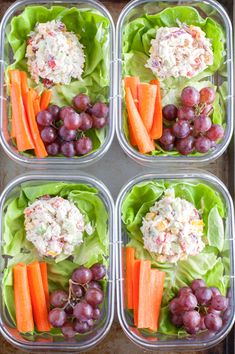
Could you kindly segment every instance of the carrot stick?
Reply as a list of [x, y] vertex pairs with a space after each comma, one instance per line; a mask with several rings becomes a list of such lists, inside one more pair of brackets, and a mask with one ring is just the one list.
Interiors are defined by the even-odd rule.
[[150, 138], [144, 125], [137, 109], [134, 102], [131, 92], [129, 88], [127, 88], [126, 93], [126, 103], [128, 114], [129, 123], [133, 131], [138, 148], [141, 153], [145, 153], [153, 151], [155, 149], [153, 141]]
[[48, 284], [47, 267], [47, 263], [43, 262], [41, 262], [39, 263], [42, 280], [45, 296], [47, 307], [48, 311], [50, 307], [49, 300], [49, 293]]
[[15, 70], [9, 70], [10, 83], [14, 83], [13, 82], [20, 84], [18, 85], [21, 85], [21, 78], [20, 71], [17, 69], [13, 69]]
[[35, 147], [35, 153], [37, 157], [42, 158], [46, 157], [48, 155], [43, 142], [40, 135], [34, 112], [34, 108], [33, 103], [32, 94], [31, 90], [26, 93], [26, 110], [28, 118], [30, 129], [34, 143]]
[[140, 267], [140, 260], [136, 260], [134, 261], [133, 276], [133, 301], [134, 319], [134, 323], [137, 327], [138, 319], [138, 312], [139, 294], [139, 285]]
[[[150, 276], [151, 262], [148, 260], [141, 260], [140, 265], [139, 289], [139, 294], [138, 315], [138, 322], [137, 327], [140, 328], [148, 328], [150, 323], [149, 318], [149, 313], [150, 309], [149, 305], [150, 301], [150, 293], [149, 288]], [[152, 308], [151, 311], [153, 310]]]
[[[125, 91], [128, 88], [130, 88], [132, 96], [134, 100], [135, 104], [138, 110], [138, 86], [140, 83], [139, 77], [128, 76], [124, 78], [125, 87]], [[129, 126], [129, 130], [130, 142], [132, 146], [136, 146], [137, 145], [133, 131], [130, 125]]]
[[35, 100], [38, 98], [38, 94], [37, 91], [31, 88], [30, 90], [32, 95], [32, 99]]
[[157, 87], [156, 85], [152, 85], [145, 83], [140, 83], [138, 87], [138, 96], [139, 112], [143, 122], [148, 132], [149, 133], [152, 127], [153, 122], [153, 118], [155, 106], [156, 97], [157, 91]]
[[37, 115], [40, 111], [40, 103], [39, 98], [37, 98], [33, 101], [33, 105], [35, 117], [37, 116]]
[[38, 261], [36, 261], [33, 263], [28, 265], [27, 268], [28, 277], [30, 293], [33, 311], [34, 320], [38, 331], [48, 331], [52, 328], [48, 320], [48, 313], [43, 285], [40, 268]]
[[151, 84], [157, 86], [157, 93], [156, 97], [154, 114], [153, 119], [153, 124], [150, 133], [150, 137], [153, 139], [157, 139], [161, 138], [163, 131], [163, 127], [162, 108], [161, 97], [160, 84], [158, 80], [156, 79], [151, 81]]
[[25, 107], [26, 103], [26, 94], [29, 90], [27, 79], [27, 75], [25, 71], [20, 71], [21, 87], [21, 93], [24, 105]]
[[164, 285], [165, 273], [156, 269], [151, 269], [150, 272], [150, 280], [149, 284], [150, 290], [150, 294], [149, 309], [152, 311], [149, 311], [149, 329], [153, 331], [157, 331], [158, 329], [158, 323], [160, 312], [163, 293]]
[[27, 268], [25, 264], [19, 263], [13, 267], [13, 276], [14, 294], [14, 298], [16, 313], [16, 319], [17, 329], [22, 333], [26, 332], [30, 332], [34, 330], [34, 325], [32, 307], [31, 303], [29, 286], [28, 282], [27, 273]]
[[15, 121], [15, 131], [17, 147], [19, 151], [23, 151], [31, 149], [34, 149], [34, 146], [32, 138], [30, 132], [27, 120], [21, 94], [20, 86], [17, 82], [12, 82], [10, 86], [10, 92], [12, 108], [14, 119], [17, 117], [17, 121]]
[[[21, 82], [20, 71], [18, 70], [10, 70], [9, 73], [10, 81], [11, 83], [14, 82], [18, 83], [20, 86]], [[15, 125], [16, 127], [17, 116], [13, 113], [13, 109], [12, 109], [11, 132], [11, 138], [15, 138], [16, 136], [16, 130]]]
[[133, 278], [133, 271], [134, 259], [135, 249], [131, 247], [127, 247], [126, 250], [126, 280], [127, 298], [127, 308], [129, 309], [133, 309], [133, 282], [132, 284]]
[[43, 110], [47, 109], [47, 108], [49, 104], [51, 99], [52, 93], [50, 90], [44, 90], [41, 96], [40, 109]]

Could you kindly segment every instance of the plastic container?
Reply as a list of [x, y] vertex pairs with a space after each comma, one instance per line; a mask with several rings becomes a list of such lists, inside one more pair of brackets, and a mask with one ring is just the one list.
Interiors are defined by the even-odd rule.
[[[8, 8], [3, 17], [0, 26], [0, 62], [1, 66], [0, 85], [0, 95], [1, 99], [0, 112], [0, 142], [6, 154], [16, 162], [26, 166], [37, 168], [44, 167], [56, 168], [59, 165], [61, 169], [62, 167], [76, 168], [82, 166], [86, 166], [100, 159], [108, 150], [112, 142], [114, 136], [115, 128], [114, 103], [114, 92], [115, 88], [114, 79], [114, 24], [110, 14], [103, 4], [95, 0], [71, 0], [60, 0], [56, 1], [50, 0], [46, 1], [42, 0], [35, 1], [31, 0], [20, 0], [22, 1], [17, 1]], [[48, 7], [53, 5], [64, 6], [69, 8], [73, 7], [84, 8], [97, 11], [109, 20], [109, 45], [106, 55], [109, 56], [109, 77], [110, 81], [109, 90], [109, 121], [106, 138], [102, 146], [97, 151], [82, 157], [67, 158], [63, 157], [50, 157], [44, 158], [28, 157], [19, 153], [11, 142], [8, 130], [8, 118], [7, 113], [9, 104], [7, 98], [6, 87], [4, 83], [4, 71], [7, 66], [8, 65], [13, 62], [11, 49], [6, 39], [6, 35], [11, 19], [22, 12], [26, 6], [31, 5], [41, 5]]]
[[[62, 336], [53, 337], [49, 335], [46, 342], [44, 336], [37, 336], [30, 340], [25, 340], [12, 324], [2, 299], [2, 288], [1, 286], [0, 305], [0, 331], [4, 338], [12, 345], [23, 350], [28, 350], [42, 352], [75, 352], [85, 351], [93, 347], [101, 341], [108, 332], [112, 324], [114, 313], [115, 282], [114, 278], [115, 270], [115, 256], [114, 247], [115, 243], [114, 214], [114, 204], [110, 193], [103, 183], [92, 176], [85, 174], [73, 175], [69, 177], [61, 174], [34, 174], [21, 175], [9, 183], [2, 193], [0, 199], [0, 204], [1, 222], [0, 227], [1, 245], [3, 241], [2, 238], [4, 227], [4, 220], [3, 216], [7, 207], [7, 203], [12, 196], [16, 197], [19, 193], [19, 188], [22, 183], [28, 183], [37, 185], [41, 185], [49, 181], [61, 181], [75, 183], [81, 183], [89, 185], [96, 188], [99, 192], [99, 196], [105, 205], [108, 215], [108, 226], [109, 264], [107, 274], [108, 281], [104, 301], [102, 308], [101, 318], [94, 327], [92, 331], [82, 335], [82, 339], [78, 340], [67, 340]], [[3, 261], [2, 268], [7, 266]], [[54, 341], [49, 341], [54, 338]]]
[[[198, 170], [189, 170], [176, 172], [174, 170], [158, 173], [151, 173], [133, 178], [121, 190], [116, 203], [117, 225], [117, 239], [118, 249], [116, 261], [117, 283], [117, 310], [120, 323], [127, 337], [136, 344], [146, 349], [174, 351], [187, 350], [191, 351], [207, 349], [217, 344], [225, 338], [231, 329], [234, 322], [234, 312], [235, 308], [234, 301], [235, 297], [234, 290], [235, 281], [234, 280], [234, 212], [232, 199], [223, 183], [216, 177], [211, 174]], [[227, 227], [227, 237], [229, 245], [230, 261], [230, 276], [231, 297], [232, 301], [231, 308], [231, 317], [218, 333], [209, 334], [206, 332], [197, 335], [193, 338], [182, 338], [158, 333], [151, 336], [145, 332], [140, 333], [138, 329], [132, 325], [126, 309], [125, 288], [125, 277], [124, 273], [125, 265], [125, 246], [129, 241], [126, 231], [121, 219], [121, 210], [124, 199], [133, 187], [142, 182], [154, 180], [173, 181], [182, 180], [193, 183], [199, 181], [211, 187], [218, 192], [225, 204], [227, 209], [227, 219], [225, 223]]]
[[[200, 165], [212, 162], [224, 153], [230, 142], [233, 132], [233, 96], [234, 92], [233, 71], [232, 27], [231, 22], [225, 10], [217, 1], [213, 0], [204, 1], [184, 0], [180, 1], [176, 0], [164, 0], [159, 2], [155, 0], [135, 0], [128, 3], [121, 13], [118, 20], [116, 32], [117, 36], [117, 73], [118, 77], [117, 84], [117, 125], [116, 129], [119, 142], [126, 154], [140, 164], [152, 167], [162, 164], [168, 164], [175, 165], [189, 163], [200, 164]], [[123, 77], [122, 70], [122, 64], [123, 60], [122, 53], [123, 43], [122, 36], [125, 25], [131, 21], [145, 14], [155, 14], [160, 12], [167, 7], [182, 6], [185, 5], [198, 9], [202, 17], [210, 16], [221, 24], [225, 30], [226, 34], [226, 54], [225, 58], [228, 88], [228, 92], [226, 110], [226, 126], [225, 135], [221, 143], [217, 145], [215, 149], [201, 156], [154, 156], [141, 154], [131, 146], [126, 137], [124, 131], [124, 126], [123, 111], [125, 108], [123, 102], [123, 96], [122, 81]], [[217, 73], [210, 78], [216, 85], [221, 83], [222, 77]]]

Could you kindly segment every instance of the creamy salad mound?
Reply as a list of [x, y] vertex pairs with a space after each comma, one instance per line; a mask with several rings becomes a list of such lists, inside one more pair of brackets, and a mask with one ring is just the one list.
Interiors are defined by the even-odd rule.
[[147, 62], [146, 67], [150, 68], [152, 71], [158, 78], [163, 79], [170, 77], [184, 77], [191, 78], [203, 71], [209, 66], [213, 64], [213, 57], [212, 44], [200, 27], [183, 25], [180, 27], [160, 27], [156, 32], [156, 38], [151, 41], [150, 56], [149, 60]]
[[164, 197], [155, 203], [155, 204], [145, 216], [142, 224], [141, 231], [143, 235], [144, 244], [144, 248], [151, 252], [155, 253], [159, 262], [169, 262], [173, 263], [179, 260], [187, 259], [187, 257], [199, 254], [205, 246], [204, 242], [202, 240], [204, 224], [199, 212], [194, 206], [193, 204], [179, 197], [176, 198], [173, 189], [166, 189]]
[[93, 232], [90, 223], [86, 224], [83, 215], [73, 202], [60, 197], [45, 197], [36, 200], [24, 210], [25, 221], [24, 222], [27, 240], [33, 243], [41, 256], [47, 256], [56, 257], [62, 253], [66, 255], [72, 255], [74, 248], [83, 242], [83, 233], [86, 231], [89, 235]]
[[47, 84], [69, 84], [72, 78], [80, 80], [82, 75], [85, 61], [85, 57], [83, 47], [75, 34], [66, 30], [65, 24], [58, 20], [52, 20], [52, 21], [37, 24], [34, 31], [30, 33], [27, 43], [26, 54], [28, 69], [33, 79], [39, 84], [40, 78]]

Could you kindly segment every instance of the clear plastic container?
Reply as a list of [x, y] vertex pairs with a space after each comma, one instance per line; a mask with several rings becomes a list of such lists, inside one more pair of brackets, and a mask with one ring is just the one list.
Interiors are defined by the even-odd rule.
[[[121, 190], [116, 203], [117, 231], [117, 238], [118, 250], [116, 260], [117, 294], [117, 310], [120, 323], [124, 332], [131, 341], [145, 349], [158, 350], [165, 350], [169, 351], [174, 350], [200, 350], [207, 349], [217, 344], [225, 338], [233, 326], [235, 313], [235, 306], [234, 301], [235, 297], [234, 265], [234, 211], [232, 199], [226, 187], [218, 178], [213, 175], [199, 170], [183, 170], [176, 172], [173, 170], [164, 170], [160, 173], [151, 173], [133, 178]], [[206, 332], [202, 332], [190, 338], [182, 338], [176, 336], [157, 333], [157, 335], [150, 335], [150, 332], [142, 332], [132, 325], [126, 309], [125, 286], [125, 276], [124, 272], [126, 260], [125, 259], [125, 246], [130, 241], [121, 218], [121, 210], [124, 199], [133, 187], [139, 183], [152, 180], [174, 181], [201, 182], [211, 187], [219, 193], [226, 206], [227, 217], [225, 223], [227, 230], [226, 234], [229, 246], [230, 260], [230, 275], [228, 274], [230, 279], [231, 299], [231, 315], [228, 321], [218, 333], [210, 334]]]
[[[62, 336], [47, 336], [47, 342], [44, 335], [36, 335], [28, 341], [15, 329], [4, 305], [2, 297], [2, 289], [0, 297], [0, 331], [4, 338], [12, 345], [23, 350], [30, 350], [42, 352], [46, 351], [61, 352], [76, 352], [85, 351], [93, 347], [101, 341], [108, 332], [112, 324], [114, 313], [115, 281], [114, 277], [115, 271], [115, 255], [114, 248], [116, 243], [115, 238], [116, 236], [114, 226], [114, 203], [109, 191], [102, 182], [95, 178], [84, 173], [77, 175], [72, 175], [69, 177], [65, 175], [44, 173], [40, 174], [33, 173], [19, 176], [8, 184], [2, 193], [0, 199], [0, 204], [1, 224], [0, 223], [1, 245], [3, 241], [2, 237], [4, 229], [4, 220], [3, 216], [6, 211], [7, 205], [10, 198], [15, 197], [19, 194], [21, 184], [26, 183], [37, 185], [41, 185], [49, 181], [61, 181], [75, 183], [81, 183], [95, 187], [99, 191], [98, 195], [105, 205], [108, 215], [108, 226], [109, 248], [109, 265], [107, 271], [108, 282], [101, 314], [101, 318], [94, 327], [94, 329], [86, 334], [84, 334], [80, 340], [67, 340]], [[2, 269], [6, 268], [6, 262], [2, 262]]]
[[[99, 1], [93, 0], [71, 0], [57, 0], [59, 1], [50, 0], [46, 1], [42, 0], [35, 1], [31, 0], [20, 0], [22, 1], [17, 1], [8, 8], [3, 17], [0, 26], [0, 63], [1, 67], [0, 86], [0, 96], [1, 100], [0, 111], [0, 142], [4, 150], [8, 156], [18, 163], [25, 166], [37, 168], [45, 167], [56, 168], [59, 164], [60, 168], [66, 167], [75, 168], [82, 166], [86, 166], [100, 159], [108, 150], [112, 142], [114, 136], [115, 128], [114, 101], [115, 92], [114, 75], [114, 25], [113, 20], [108, 10]], [[105, 140], [102, 146], [96, 151], [85, 156], [69, 158], [61, 157], [54, 158], [54, 157], [41, 158], [33, 157], [28, 157], [18, 152], [12, 143], [9, 135], [8, 126], [8, 111], [9, 101], [7, 97], [6, 86], [4, 82], [4, 71], [7, 66], [13, 62], [12, 51], [6, 39], [6, 34], [12, 17], [18, 15], [29, 5], [40, 5], [40, 4], [46, 7], [50, 7], [54, 5], [69, 7], [67, 8], [75, 7], [97, 11], [109, 20], [109, 43], [106, 55], [109, 57], [109, 67], [106, 69], [109, 70], [109, 78], [110, 82], [109, 87], [109, 122]]]
[[[152, 167], [162, 164], [168, 164], [175, 165], [188, 163], [192, 163], [200, 165], [208, 163], [213, 161], [223, 154], [227, 148], [231, 139], [233, 132], [233, 96], [234, 92], [233, 69], [233, 59], [232, 26], [228, 15], [221, 4], [214, 0], [201, 1], [187, 0], [177, 1], [179, 0], [164, 0], [159, 2], [155, 0], [133, 0], [127, 4], [120, 14], [116, 29], [117, 39], [116, 47], [117, 55], [117, 124], [116, 131], [119, 142], [126, 154], [140, 164]], [[122, 83], [123, 75], [122, 71], [123, 53], [122, 54], [123, 43], [122, 36], [125, 25], [129, 22], [145, 14], [155, 14], [160, 12], [167, 7], [184, 6], [184, 5], [193, 7], [198, 10], [203, 18], [209, 16], [219, 22], [225, 30], [226, 36], [226, 54], [224, 58], [226, 65], [226, 69], [228, 88], [228, 92], [226, 106], [226, 126], [225, 135], [221, 143], [216, 146], [214, 150], [200, 156], [159, 156], [145, 155], [140, 153], [129, 144], [124, 132], [124, 126], [123, 111], [125, 108], [123, 102], [123, 94]], [[208, 79], [217, 85], [220, 84], [224, 79], [217, 73]]]

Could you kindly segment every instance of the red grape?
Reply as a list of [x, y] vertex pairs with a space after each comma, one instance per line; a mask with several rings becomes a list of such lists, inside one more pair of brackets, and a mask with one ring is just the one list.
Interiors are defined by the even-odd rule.
[[94, 320], [98, 320], [100, 318], [101, 314], [101, 312], [99, 308], [95, 308], [93, 311], [92, 319]]
[[213, 313], [219, 316], [221, 315], [221, 311], [218, 311], [216, 310], [210, 305], [207, 310], [207, 313]]
[[47, 145], [46, 149], [48, 153], [50, 156], [54, 156], [58, 155], [60, 151], [60, 147], [58, 143], [54, 142], [51, 144]]
[[187, 86], [189, 87], [186, 87], [182, 90], [181, 97], [182, 104], [185, 106], [192, 107], [198, 104], [200, 100], [200, 95], [198, 91], [193, 87]]
[[100, 102], [97, 102], [91, 109], [92, 115], [93, 115], [98, 118], [107, 118], [109, 110], [108, 106], [104, 103]]
[[85, 299], [91, 306], [95, 308], [96, 307], [103, 302], [103, 300], [104, 296], [102, 291], [95, 288], [92, 288], [88, 289], [85, 295]]
[[[53, 327], [62, 327], [65, 323], [67, 319], [67, 316], [64, 310], [60, 308], [53, 308], [49, 313], [48, 317], [49, 321]], [[40, 312], [40, 309], [39, 310]]]
[[195, 141], [195, 148], [197, 152], [201, 153], [205, 153], [209, 151], [212, 145], [211, 142], [211, 140], [205, 136], [199, 136]]
[[173, 143], [174, 143], [175, 139], [174, 135], [173, 134], [171, 129], [169, 128], [164, 128], [163, 131], [163, 133], [159, 141], [161, 141], [159, 142], [165, 146], [169, 145]]
[[93, 120], [90, 114], [83, 112], [80, 115], [81, 120], [81, 124], [79, 128], [82, 131], [86, 131], [92, 128], [93, 124]]
[[185, 327], [192, 328], [196, 328], [200, 326], [200, 322], [201, 318], [199, 313], [197, 311], [194, 310], [185, 312], [184, 313], [182, 317], [183, 319], [183, 323]]
[[211, 292], [210, 288], [204, 287], [200, 287], [195, 290], [195, 295], [199, 304], [202, 305], [209, 305], [210, 302], [212, 298], [212, 290]]
[[64, 119], [64, 126], [69, 130], [75, 130], [79, 128], [82, 122], [82, 121], [79, 114], [75, 112], [72, 113], [68, 114], [67, 114]]
[[211, 119], [208, 117], [204, 115], [199, 115], [201, 116], [196, 117], [194, 121], [194, 130], [195, 128], [196, 132], [203, 133], [207, 132], [211, 127], [212, 125]]
[[57, 307], [59, 308], [64, 307], [68, 300], [68, 295], [65, 291], [61, 290], [56, 290], [50, 294], [50, 303], [53, 307]]
[[87, 320], [92, 318], [93, 314], [93, 309], [91, 305], [83, 301], [82, 301], [75, 305], [73, 312], [74, 317], [80, 321], [87, 321]]
[[78, 320], [76, 320], [74, 324], [74, 330], [79, 333], [82, 334], [83, 334], [89, 331], [90, 328], [89, 327], [87, 322], [81, 322]]
[[228, 305], [228, 299], [225, 297], [221, 295], [216, 295], [212, 300], [211, 305], [215, 310], [220, 311], [225, 311], [227, 309]]
[[85, 285], [83, 284], [89, 283], [92, 279], [92, 273], [90, 269], [82, 266], [80, 266], [80, 267], [74, 270], [72, 274], [72, 280], [77, 283], [81, 284]]
[[92, 279], [95, 280], [101, 280], [106, 274], [106, 269], [104, 265], [100, 263], [97, 263], [93, 265], [90, 269], [92, 273]]
[[59, 135], [63, 140], [67, 141], [71, 141], [75, 140], [77, 133], [77, 131], [75, 130], [68, 130], [64, 125], [59, 128]]
[[209, 139], [213, 141], [217, 141], [223, 138], [224, 134], [224, 130], [222, 126], [218, 124], [212, 124], [211, 128], [208, 130], [206, 134]]
[[167, 104], [169, 105], [164, 106], [162, 112], [163, 116], [166, 120], [171, 121], [175, 120], [177, 117], [177, 111], [178, 111], [176, 106], [172, 104]]
[[220, 295], [221, 295], [220, 290], [216, 287], [210, 287], [210, 288], [212, 292], [213, 296]]
[[186, 294], [182, 294], [179, 299], [179, 305], [183, 311], [187, 311], [194, 310], [197, 306], [197, 299], [193, 293], [190, 293]]
[[178, 297], [180, 297], [182, 295], [192, 293], [192, 289], [189, 287], [184, 287], [180, 288], [180, 289], [178, 293]]
[[51, 127], [44, 127], [46, 128], [42, 129], [40, 134], [43, 141], [43, 142], [48, 143], [49, 143], [49, 144], [54, 142], [57, 136], [57, 133], [55, 128]]
[[183, 325], [183, 321], [182, 316], [181, 314], [175, 314], [171, 316], [171, 320], [172, 324], [173, 324], [178, 327], [181, 327]]
[[200, 103], [205, 103], [210, 104], [214, 102], [215, 98], [215, 92], [213, 88], [209, 87], [205, 87], [200, 90]]
[[173, 298], [175, 299], [171, 300], [169, 307], [171, 313], [174, 314], [178, 314], [182, 312], [182, 310], [179, 304], [179, 299], [177, 298]]
[[205, 282], [203, 281], [205, 280], [199, 279], [195, 279], [191, 284], [191, 288], [194, 293], [197, 288], [206, 286]]
[[69, 302], [68, 304], [65, 308], [64, 311], [65, 311], [67, 315], [72, 315], [73, 313], [73, 308]]
[[84, 294], [83, 287], [77, 284], [72, 284], [72, 291], [74, 295], [78, 298], [82, 297]]
[[195, 117], [195, 113], [193, 108], [192, 107], [182, 106], [183, 107], [179, 107], [178, 112], [178, 119], [183, 120], [188, 120], [190, 121], [194, 119]]
[[190, 126], [188, 122], [189, 121], [182, 120], [178, 120], [178, 121], [174, 123], [173, 128], [173, 134], [178, 138], [183, 138], [187, 137], [190, 133]]
[[91, 151], [92, 151], [93, 146], [92, 141], [89, 137], [81, 137], [80, 139], [75, 142], [75, 146], [76, 152], [78, 155], [83, 155], [87, 154]]
[[64, 142], [61, 146], [61, 150], [62, 154], [66, 157], [73, 157], [75, 155], [75, 151], [74, 144], [73, 142]]
[[223, 318], [223, 323], [226, 323], [230, 318], [232, 314], [232, 312], [231, 308], [229, 308], [223, 313], [222, 320]]
[[86, 322], [91, 329], [94, 325], [94, 323], [93, 319], [90, 319], [86, 321]]
[[100, 129], [104, 127], [107, 123], [107, 118], [102, 117], [100, 118], [97, 117], [93, 115], [92, 118], [92, 127], [98, 129]]
[[196, 327], [185, 326], [185, 329], [187, 333], [192, 334], [192, 335], [197, 333], [198, 331], [199, 333], [200, 328], [200, 324]]
[[68, 338], [73, 338], [76, 334], [75, 330], [74, 329], [74, 325], [72, 323], [68, 322], [66, 322], [61, 328], [61, 330], [64, 336]]
[[53, 121], [53, 117], [51, 113], [46, 110], [41, 110], [43, 111], [40, 111], [37, 115], [36, 119], [38, 124], [42, 126], [49, 126], [51, 125]]
[[176, 146], [177, 151], [181, 154], [183, 155], [187, 155], [193, 152], [194, 148], [194, 144], [195, 140], [193, 136], [188, 136], [184, 138], [177, 141]]
[[167, 145], [161, 144], [161, 145], [163, 149], [163, 150], [167, 151], [171, 151], [174, 150], [175, 146], [176, 145], [172, 144]]
[[64, 120], [66, 116], [70, 114], [75, 112], [73, 108], [68, 106], [63, 106], [65, 107], [60, 108], [59, 117], [61, 120]]
[[92, 280], [92, 281], [88, 283], [88, 288], [95, 288], [101, 290], [102, 290], [101, 286], [99, 282], [95, 281]]
[[55, 119], [56, 121], [60, 119], [59, 116], [60, 109], [59, 106], [55, 105], [49, 105], [47, 109], [47, 110], [52, 116], [54, 121]]
[[222, 321], [221, 317], [213, 313], [210, 313], [205, 316], [205, 320], [204, 320], [206, 328], [213, 331], [217, 331], [221, 329], [223, 324]]
[[73, 103], [76, 108], [80, 111], [85, 111], [89, 108], [90, 104], [90, 99], [86, 94], [82, 93], [81, 93], [77, 95], [73, 98]]

